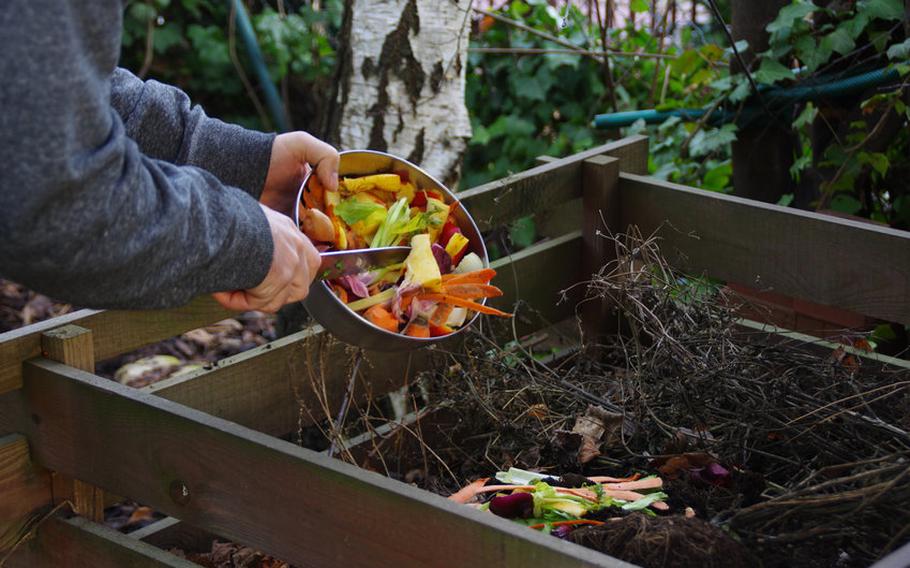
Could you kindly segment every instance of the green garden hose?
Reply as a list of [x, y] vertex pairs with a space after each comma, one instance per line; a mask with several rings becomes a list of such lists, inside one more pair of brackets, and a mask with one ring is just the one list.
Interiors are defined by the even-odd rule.
[[[863, 73], [846, 78], [789, 87], [769, 87], [762, 91], [762, 95], [769, 107], [776, 109], [811, 100], [849, 96], [872, 88], [894, 83], [900, 80], [900, 75], [895, 69], [885, 68]], [[652, 109], [646, 110], [599, 114], [594, 117], [593, 126], [597, 128], [610, 129], [629, 126], [642, 119], [648, 124], [659, 124], [672, 117], [678, 117], [686, 121], [695, 121], [701, 119], [707, 111], [706, 109], [677, 109], [662, 111]], [[711, 115], [711, 124], [720, 124], [737, 120], [737, 113], [726, 110], [719, 109]], [[758, 105], [752, 104], [746, 106], [739, 117], [741, 123], [749, 122], [762, 114], [764, 110]]]

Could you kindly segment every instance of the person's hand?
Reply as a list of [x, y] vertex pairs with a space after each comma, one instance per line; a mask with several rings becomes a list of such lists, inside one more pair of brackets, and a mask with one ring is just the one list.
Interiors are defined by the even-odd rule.
[[214, 293], [213, 298], [225, 308], [236, 311], [247, 311], [256, 310], [273, 313], [286, 304], [302, 300], [306, 297], [310, 286], [318, 272], [320, 265], [320, 256], [310, 240], [296, 227], [291, 219], [261, 204], [270, 226], [274, 247], [271, 267], [264, 280], [254, 288]]
[[277, 135], [272, 147], [269, 170], [259, 201], [275, 210], [291, 215], [300, 185], [310, 166], [314, 167], [319, 180], [327, 190], [337, 190], [337, 176], [339, 157], [336, 149], [306, 132], [296, 131]]

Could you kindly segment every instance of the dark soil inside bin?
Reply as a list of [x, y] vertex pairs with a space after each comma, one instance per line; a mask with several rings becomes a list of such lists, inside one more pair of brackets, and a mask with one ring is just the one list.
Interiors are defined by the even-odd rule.
[[[622, 524], [573, 531], [571, 540], [643, 566], [739, 566], [794, 567], [869, 566], [910, 539], [910, 371], [856, 356], [844, 347], [812, 346], [740, 326], [733, 314], [737, 300], [709, 282], [684, 278], [665, 265], [654, 240], [627, 238], [616, 241], [618, 259], [588, 283], [587, 298], [613, 302], [623, 333], [562, 356], [545, 356], [510, 337], [508, 325], [498, 334], [488, 327], [470, 334], [463, 352], [451, 354], [448, 363], [422, 376], [412, 390], [429, 401], [424, 420], [391, 432], [343, 458], [448, 497], [470, 481], [515, 467], [556, 475], [571, 473], [624, 477], [636, 472], [661, 476], [671, 509], [667, 516], [620, 520]], [[684, 519], [685, 508], [693, 509], [696, 519]]]

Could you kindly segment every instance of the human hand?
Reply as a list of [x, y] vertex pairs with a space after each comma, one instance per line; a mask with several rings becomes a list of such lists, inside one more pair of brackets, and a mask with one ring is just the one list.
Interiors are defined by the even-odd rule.
[[279, 212], [290, 214], [293, 210], [300, 185], [310, 166], [314, 166], [317, 177], [327, 190], [337, 190], [337, 176], [339, 157], [337, 150], [328, 144], [303, 131], [294, 131], [276, 136], [272, 148], [269, 168], [263, 190], [259, 201]]
[[274, 249], [271, 267], [264, 280], [254, 288], [213, 293], [214, 299], [225, 308], [236, 311], [245, 311], [256, 310], [273, 313], [286, 304], [302, 300], [306, 297], [310, 286], [318, 272], [320, 265], [320, 256], [310, 240], [296, 227], [291, 219], [261, 204], [270, 226]]

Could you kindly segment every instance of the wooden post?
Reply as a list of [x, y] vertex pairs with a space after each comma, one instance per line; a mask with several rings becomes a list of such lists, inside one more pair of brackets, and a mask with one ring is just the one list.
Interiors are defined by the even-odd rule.
[[[67, 325], [45, 332], [42, 336], [42, 354], [47, 358], [84, 371], [94, 373], [95, 361], [92, 337], [92, 331], [76, 325]], [[55, 472], [52, 474], [53, 486], [53, 497], [55, 505], [66, 498], [71, 497], [76, 513], [96, 522], [104, 521], [104, 498], [102, 490], [76, 479], [70, 479]]]
[[[741, 197], [774, 203], [784, 194], [793, 192], [795, 184], [789, 172], [794, 158], [796, 137], [783, 112], [778, 118], [764, 116], [754, 124], [740, 130], [737, 134], [737, 140], [732, 144], [734, 193]], [[775, 19], [780, 9], [789, 4], [792, 0], [774, 0], [762, 2], [751, 0], [732, 0], [732, 33], [735, 40], [747, 40], [750, 48], [742, 55], [746, 65], [751, 65], [757, 54], [768, 48], [768, 35], [765, 29], [768, 24]], [[730, 65], [733, 72], [743, 72], [735, 62]]]
[[8, 434], [0, 437], [0, 558], [17, 543], [33, 512], [49, 503], [51, 499], [50, 480], [47, 471], [36, 465], [30, 460], [28, 443], [22, 434]]
[[[618, 199], [619, 159], [601, 155], [584, 160], [582, 178], [583, 225], [582, 276], [583, 280], [588, 280], [613, 258], [616, 249], [607, 237], [619, 230], [620, 210]], [[616, 326], [611, 316], [612, 306], [606, 301], [591, 300], [584, 303], [582, 311], [582, 321], [585, 341], [596, 344], [598, 336], [615, 330]]]

